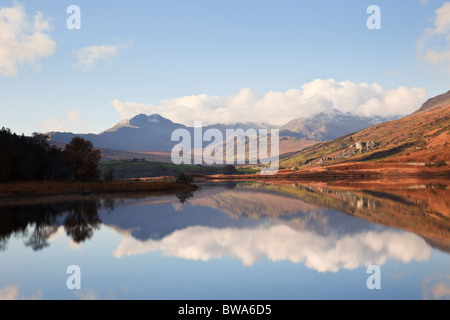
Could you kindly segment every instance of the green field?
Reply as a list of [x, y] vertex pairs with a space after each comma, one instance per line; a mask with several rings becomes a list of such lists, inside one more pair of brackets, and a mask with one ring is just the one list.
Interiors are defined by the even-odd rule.
[[[148, 178], [164, 176], [177, 176], [183, 172], [187, 174], [195, 173], [196, 174], [213, 175], [222, 173], [222, 167], [214, 166], [186, 165], [177, 165], [168, 163], [156, 162], [139, 162], [117, 161], [101, 162], [99, 166], [101, 173], [101, 177], [103, 177], [104, 172], [110, 169], [114, 169], [114, 178], [117, 179], [144, 178]], [[245, 168], [241, 169], [238, 168], [238, 174], [252, 174], [258, 172], [258, 170]]]

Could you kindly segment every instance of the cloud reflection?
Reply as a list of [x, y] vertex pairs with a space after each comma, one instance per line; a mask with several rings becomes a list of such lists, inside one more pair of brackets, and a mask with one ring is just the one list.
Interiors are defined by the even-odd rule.
[[446, 276], [448, 277], [437, 276], [433, 278], [429, 279], [425, 279], [423, 285], [423, 296], [425, 300], [450, 300], [450, 275]]
[[282, 261], [289, 261], [293, 263], [303, 263], [309, 268], [321, 272], [337, 272], [342, 269], [350, 270], [374, 264], [383, 265], [390, 259], [407, 263], [414, 260], [423, 261], [430, 259], [431, 251], [429, 247], [423, 239], [415, 235], [399, 231], [367, 231], [350, 235], [329, 234], [325, 236], [309, 231], [301, 231], [295, 230], [285, 225], [268, 225], [254, 229], [244, 229], [230, 228], [220, 229], [198, 226], [176, 231], [160, 240], [150, 240], [143, 242], [133, 238], [130, 234], [123, 233], [121, 242], [113, 253], [114, 257], [119, 258], [159, 251], [167, 256], [176, 257], [188, 260], [207, 261], [228, 256], [238, 259], [246, 266], [252, 266], [258, 261], [265, 258], [273, 262]]
[[64, 226], [60, 226], [55, 233], [50, 236], [47, 241], [51, 244], [54, 243], [56, 243], [61, 240], [65, 238], [68, 238], [68, 247], [72, 250], [79, 250], [82, 248], [80, 243], [76, 243], [73, 239], [67, 237]]
[[19, 300], [19, 287], [17, 286], [8, 286], [0, 290], [0, 300]]
[[12, 286], [7, 286], [3, 288], [0, 288], [0, 300], [6, 301], [19, 300], [42, 300], [42, 292], [38, 291], [37, 291], [30, 296], [32, 297], [26, 297], [22, 294], [20, 293], [19, 289], [19, 285], [10, 285]]
[[114, 300], [114, 293], [110, 290], [102, 290], [106, 292], [100, 292], [100, 291], [93, 288], [85, 288], [87, 289], [83, 289], [80, 291], [75, 291], [74, 294], [79, 300], [91, 301], [102, 300]]

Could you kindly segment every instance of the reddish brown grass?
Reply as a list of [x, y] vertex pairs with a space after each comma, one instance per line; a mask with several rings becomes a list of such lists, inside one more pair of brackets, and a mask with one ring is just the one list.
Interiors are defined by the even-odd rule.
[[127, 192], [134, 193], [141, 192], [145, 193], [162, 192], [174, 192], [184, 190], [189, 190], [196, 189], [196, 185], [180, 184], [173, 182], [152, 182], [130, 181], [120, 181], [104, 182], [106, 181], [90, 182], [60, 181], [29, 181], [23, 182], [0, 183], [0, 198], [15, 197], [37, 196], [64, 195], [86, 193], [122, 193]]

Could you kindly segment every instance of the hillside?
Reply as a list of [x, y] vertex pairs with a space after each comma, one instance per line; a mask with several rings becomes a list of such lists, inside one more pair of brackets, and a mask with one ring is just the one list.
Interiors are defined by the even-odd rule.
[[[175, 123], [159, 115], [155, 114], [148, 116], [141, 113], [130, 120], [123, 120], [111, 128], [99, 134], [80, 134], [56, 132], [52, 132], [48, 133], [52, 144], [61, 147], [68, 143], [75, 137], [82, 137], [92, 142], [96, 148], [99, 148], [104, 156], [103, 161], [114, 160], [123, 160], [132, 158], [147, 159], [145, 160], [170, 162], [170, 154], [168, 154], [177, 143], [171, 141], [172, 132], [178, 129], [186, 129], [194, 138], [194, 128]], [[280, 137], [280, 150], [281, 154], [299, 150], [317, 143], [317, 140], [306, 139], [301, 135], [284, 130]], [[253, 129], [257, 131], [265, 127], [252, 123], [237, 123], [232, 125], [216, 124], [204, 127], [203, 132], [212, 129], [216, 129], [220, 131], [225, 138], [227, 129], [231, 129], [235, 130], [240, 129], [246, 130]], [[203, 147], [209, 146], [210, 142], [204, 142]]]
[[278, 182], [280, 183], [265, 184], [264, 187], [270, 190], [275, 190], [299, 198], [307, 204], [320, 207], [330, 208], [378, 224], [410, 231], [424, 238], [431, 246], [450, 253], [450, 200], [447, 195], [447, 186], [437, 182], [427, 181], [426, 185], [421, 185], [422, 182], [411, 180], [400, 185], [397, 180], [391, 183], [386, 181], [373, 183], [351, 184], [343, 186], [331, 186], [327, 183], [310, 183], [306, 185]]
[[[171, 142], [171, 135], [177, 129], [184, 129], [189, 131], [192, 137], [194, 136], [194, 128], [175, 123], [157, 114], [150, 115], [140, 114], [129, 120], [124, 120], [99, 134], [77, 134], [69, 132], [52, 132], [48, 133], [52, 144], [58, 144], [63, 145], [68, 143], [75, 137], [81, 137], [91, 141], [96, 148], [102, 149], [104, 155], [108, 155], [106, 160], [130, 158], [130, 155], [123, 155], [118, 151], [124, 151], [137, 153], [150, 152], [170, 152], [177, 142]], [[345, 114], [335, 109], [327, 113], [321, 113], [309, 118], [302, 118], [293, 120], [279, 128], [280, 132], [280, 154], [297, 151], [322, 141], [332, 140], [346, 134], [352, 133], [375, 124], [387, 120], [379, 117], [364, 117], [347, 113]], [[249, 129], [257, 130], [267, 128], [276, 128], [269, 125], [260, 125], [253, 123], [238, 123], [225, 125], [219, 123], [203, 127], [203, 132], [210, 129], [218, 129], [225, 138], [227, 129], [241, 129], [245, 131]], [[137, 157], [149, 159], [147, 155], [137, 155]], [[203, 148], [211, 143], [204, 142]]]
[[222, 173], [222, 167], [205, 166], [177, 165], [169, 163], [157, 162], [151, 162], [147, 161], [143, 162], [137, 161], [138, 162], [120, 161], [108, 161], [100, 163], [99, 169], [100, 169], [102, 173], [109, 169], [113, 169], [115, 174], [116, 179], [144, 178], [148, 178], [164, 176], [168, 176], [177, 177], [181, 172], [203, 174], [217, 174]]
[[329, 142], [321, 143], [298, 152], [289, 154], [282, 157], [281, 162], [283, 167], [320, 166], [352, 162], [407, 163], [416, 165], [441, 166], [450, 161], [450, 94], [447, 93], [427, 101], [420, 110], [401, 119], [376, 125], [360, 131]]
[[449, 91], [445, 93], [437, 96], [428, 100], [428, 101], [424, 103], [420, 109], [415, 112], [415, 114], [427, 111], [430, 111], [434, 108], [439, 108], [439, 107], [450, 103], [450, 91]]

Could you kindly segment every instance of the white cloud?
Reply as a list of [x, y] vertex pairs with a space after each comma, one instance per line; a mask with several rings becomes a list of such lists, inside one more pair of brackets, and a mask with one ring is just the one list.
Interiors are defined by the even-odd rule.
[[117, 54], [120, 48], [125, 48], [132, 43], [129, 43], [125, 45], [105, 45], [91, 46], [85, 47], [76, 52], [77, 58], [77, 62], [75, 65], [76, 68], [82, 69], [86, 71], [94, 68], [99, 66], [100, 63], [111, 63]]
[[75, 109], [71, 110], [70, 109], [67, 113], [67, 118], [72, 121], [76, 121], [80, 119], [80, 111]]
[[53, 118], [48, 118], [38, 124], [37, 128], [43, 132], [61, 132], [68, 131], [68, 126], [60, 121], [60, 120]]
[[425, 100], [427, 95], [425, 89], [400, 87], [392, 90], [384, 90], [379, 84], [354, 83], [350, 81], [338, 82], [332, 79], [327, 80], [317, 79], [304, 85], [299, 89], [293, 89], [282, 92], [271, 91], [264, 94], [259, 94], [247, 88], [242, 88], [237, 94], [224, 98], [202, 94], [161, 101], [160, 105], [153, 105], [115, 100], [110, 103], [124, 120], [141, 113], [151, 114], [157, 113], [176, 122], [191, 125], [196, 121], [200, 120], [206, 123], [267, 122], [276, 125], [282, 125], [293, 119], [303, 117], [309, 117], [321, 112], [330, 110], [334, 108], [341, 111], [370, 116], [375, 115], [387, 116], [392, 115], [405, 115], [417, 110]]
[[438, 34], [448, 34], [449, 31], [450, 33], [450, 2], [447, 2], [442, 5], [442, 7], [436, 10], [435, 29], [431, 31], [433, 31], [433, 33]]
[[92, 130], [89, 124], [90, 120], [87, 118], [82, 117], [81, 111], [77, 109], [73, 109], [68, 111], [67, 111], [65, 119], [48, 118], [41, 122], [37, 124], [37, 127], [40, 131], [45, 132], [88, 132]]
[[418, 40], [417, 49], [419, 61], [423, 62], [430, 67], [435, 67], [440, 71], [450, 74], [450, 48], [449, 44], [450, 38], [450, 2], [445, 2], [440, 8], [435, 11], [436, 16], [434, 22], [434, 26], [425, 30], [424, 31], [420, 39]]
[[350, 270], [375, 264], [382, 266], [389, 259], [398, 260], [405, 263], [415, 260], [424, 262], [430, 258], [431, 250], [423, 239], [412, 234], [393, 231], [377, 232], [373, 231], [344, 236], [333, 234], [323, 236], [310, 231], [297, 231], [285, 225], [276, 226], [267, 226], [256, 229], [216, 229], [208, 227], [190, 227], [183, 230], [179, 230], [160, 240], [149, 240], [142, 243], [124, 232], [120, 243], [113, 253], [114, 257], [132, 256], [160, 250], [164, 255], [188, 260], [205, 261], [230, 256], [240, 260], [246, 266], [252, 266], [256, 261], [266, 258], [274, 262], [281, 261], [289, 261], [293, 263], [303, 263], [309, 268], [321, 272], [336, 272], [342, 269]]
[[0, 74], [7, 76], [17, 76], [18, 66], [25, 64], [36, 65], [40, 58], [50, 56], [56, 51], [56, 44], [47, 33], [51, 30], [50, 24], [41, 13], [37, 13], [32, 19], [27, 16], [24, 7], [16, 3], [11, 7], [6, 7], [0, 8]]

